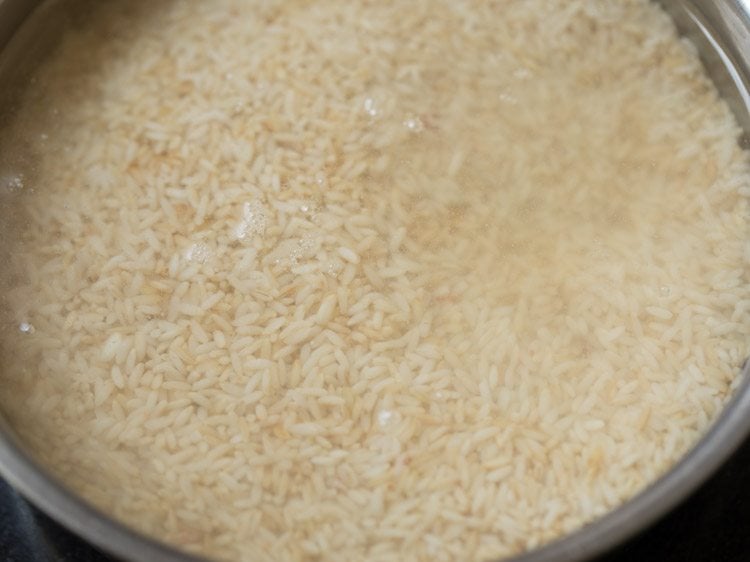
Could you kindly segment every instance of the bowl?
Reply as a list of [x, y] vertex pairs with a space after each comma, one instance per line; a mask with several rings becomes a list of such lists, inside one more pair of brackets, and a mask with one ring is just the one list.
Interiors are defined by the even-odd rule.
[[[516, 557], [515, 562], [552, 562], [587, 559], [606, 551], [647, 527], [682, 501], [722, 465], [750, 433], [750, 367], [746, 365], [732, 397], [709, 429], [687, 454], [665, 474], [628, 502], [575, 532], [535, 550]], [[97, 546], [125, 560], [146, 560], [156, 562], [187, 562], [201, 560], [134, 531], [93, 507], [70, 491], [50, 472], [32, 458], [0, 412], [0, 474], [36, 506], [66, 527]], [[707, 71], [745, 131], [750, 131], [750, 3], [739, 0], [664, 0], [660, 3], [673, 18], [680, 32], [696, 46]], [[0, 0], [0, 82], [13, 83], [23, 79], [38, 60], [53, 48], [61, 33], [60, 17], [65, 1]], [[0, 93], [0, 103], [12, 106], [13, 98], [18, 92], [7, 90]], [[744, 136], [740, 143], [748, 144]]]

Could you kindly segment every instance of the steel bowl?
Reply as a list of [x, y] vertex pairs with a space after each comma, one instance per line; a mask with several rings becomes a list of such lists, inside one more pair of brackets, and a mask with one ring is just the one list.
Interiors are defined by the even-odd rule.
[[[588, 559], [607, 551], [650, 525], [680, 503], [724, 463], [750, 433], [750, 365], [746, 365], [733, 395], [711, 427], [694, 447], [664, 475], [628, 502], [575, 532], [535, 550], [513, 558], [514, 562], [556, 562]], [[124, 560], [155, 562], [199, 562], [201, 558], [187, 554], [134, 531], [93, 507], [70, 491], [52, 474], [32, 458], [0, 412], [0, 475], [35, 505], [65, 527], [102, 549]], [[750, 147], [750, 10], [750, 0], [661, 0], [661, 4], [673, 18], [679, 31], [695, 45], [708, 73], [731, 108], [745, 133], [739, 143]], [[14, 96], [19, 94], [5, 85], [21, 82], [38, 60], [56, 44], [65, 26], [64, 0], [0, 0], [0, 107], [12, 107]]]

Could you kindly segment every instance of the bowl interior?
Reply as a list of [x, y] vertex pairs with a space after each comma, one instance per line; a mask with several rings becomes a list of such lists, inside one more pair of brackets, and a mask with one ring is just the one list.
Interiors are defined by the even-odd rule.
[[[708, 433], [672, 470], [628, 503], [580, 530], [540, 549], [516, 558], [517, 562], [534, 562], [568, 560], [588, 558], [604, 551], [632, 535], [669, 510], [703, 482], [735, 450], [750, 431], [750, 384], [747, 365], [734, 396]], [[61, 523], [98, 546], [123, 558], [160, 561], [187, 561], [200, 559], [179, 552], [134, 532], [77, 498], [27, 454], [0, 412], [0, 473], [34, 503]], [[737, 1], [661, 0], [661, 4], [672, 16], [680, 32], [696, 46], [708, 72], [746, 133], [740, 140], [743, 146], [750, 146], [750, 48], [750, 14], [744, 3]], [[0, 83], [13, 85], [0, 91], [0, 127], [12, 110], [34, 70], [53, 48], [65, 30], [75, 24], [75, 13], [67, 9], [65, 1], [27, 2], [20, 0], [0, 0]]]

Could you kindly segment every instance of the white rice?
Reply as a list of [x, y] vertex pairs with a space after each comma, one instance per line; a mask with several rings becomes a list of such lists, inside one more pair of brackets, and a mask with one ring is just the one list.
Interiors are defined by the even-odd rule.
[[625, 501], [670, 467], [704, 432], [728, 397], [750, 346], [747, 212], [748, 160], [737, 144], [738, 126], [706, 77], [691, 46], [678, 38], [668, 17], [646, 0], [405, 1], [168, 1], [106, 2], [64, 42], [38, 75], [12, 124], [0, 136], [0, 147], [23, 144], [32, 167], [5, 162], [2, 229], [13, 250], [3, 273], [0, 406], [33, 451], [80, 495], [134, 527], [190, 551], [226, 560], [475, 560], [511, 556], [571, 532]]

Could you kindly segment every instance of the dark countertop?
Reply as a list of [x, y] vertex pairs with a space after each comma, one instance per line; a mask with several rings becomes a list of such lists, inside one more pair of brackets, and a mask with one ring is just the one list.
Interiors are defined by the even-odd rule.
[[599, 558], [595, 562], [630, 562], [637, 560], [696, 562], [737, 562], [750, 560], [750, 440], [747, 440], [725, 465], [696, 492], [675, 510], [650, 528], [608, 555]]

